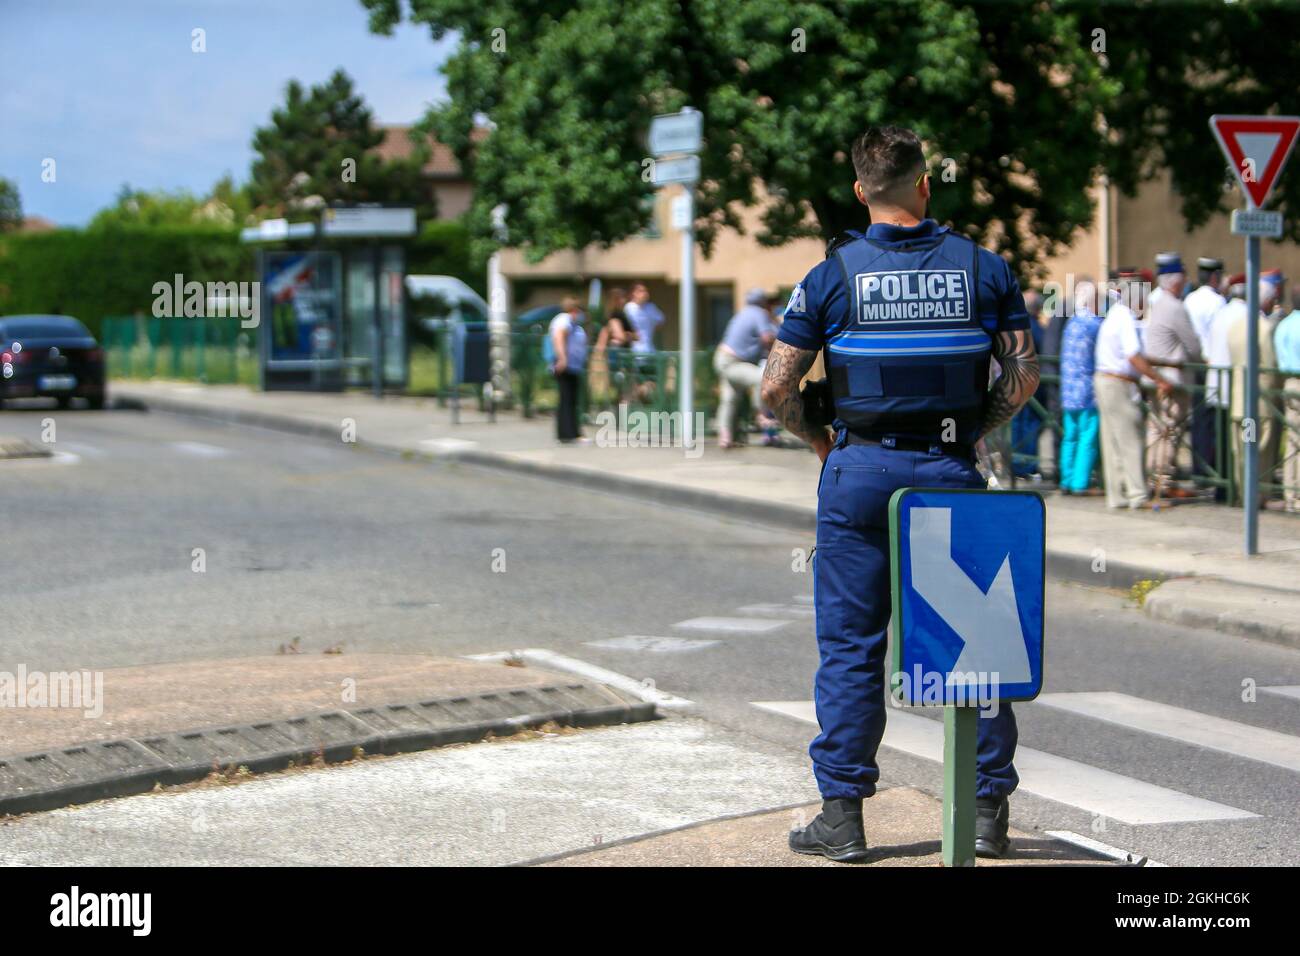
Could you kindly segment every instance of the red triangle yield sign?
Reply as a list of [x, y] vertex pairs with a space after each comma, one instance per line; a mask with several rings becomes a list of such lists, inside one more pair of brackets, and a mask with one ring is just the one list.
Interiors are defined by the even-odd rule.
[[1295, 143], [1300, 126], [1300, 116], [1261, 116], [1215, 115], [1210, 118], [1210, 125], [1247, 198], [1250, 208], [1261, 208], [1271, 193]]

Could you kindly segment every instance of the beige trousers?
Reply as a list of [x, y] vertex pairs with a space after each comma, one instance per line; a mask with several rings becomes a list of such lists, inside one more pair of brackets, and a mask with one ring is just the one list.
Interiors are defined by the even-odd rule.
[[1300, 511], [1300, 375], [1286, 378], [1285, 385], [1286, 457], [1284, 462], [1283, 471], [1284, 494], [1286, 509], [1293, 512]]
[[1100, 419], [1102, 464], [1107, 503], [1111, 507], [1138, 507], [1149, 497], [1143, 468], [1144, 436], [1142, 406], [1135, 396], [1136, 386], [1126, 380], [1097, 372], [1094, 376], [1094, 388]]
[[730, 351], [719, 346], [714, 352], [713, 365], [718, 376], [720, 395], [718, 414], [718, 424], [719, 436], [726, 441], [730, 441], [735, 433], [736, 425], [734, 419], [738, 402], [738, 389], [750, 392], [752, 412], [757, 415], [761, 407], [759, 392], [762, 378], [762, 371], [757, 364], [743, 361]]

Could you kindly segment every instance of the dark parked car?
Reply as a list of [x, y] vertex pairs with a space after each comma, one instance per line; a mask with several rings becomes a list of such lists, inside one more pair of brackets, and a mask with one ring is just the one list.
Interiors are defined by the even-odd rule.
[[85, 326], [75, 318], [58, 315], [18, 315], [0, 317], [0, 405], [7, 398], [30, 397], [55, 397], [62, 409], [68, 407], [73, 397], [84, 397], [93, 409], [103, 408], [105, 401], [105, 363], [103, 350]]

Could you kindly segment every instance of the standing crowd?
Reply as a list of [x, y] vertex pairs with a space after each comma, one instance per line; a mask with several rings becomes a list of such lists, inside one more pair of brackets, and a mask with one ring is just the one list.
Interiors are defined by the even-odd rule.
[[[1028, 407], [1011, 422], [1011, 443], [1017, 472], [1057, 481], [1064, 495], [1101, 495], [1094, 478], [1099, 466], [1108, 506], [1138, 509], [1200, 495], [1187, 480], [1232, 472], [1241, 489], [1244, 440], [1258, 441], [1261, 482], [1275, 483], [1280, 466], [1284, 509], [1300, 513], [1300, 287], [1292, 290], [1289, 310], [1284, 307], [1286, 278], [1276, 269], [1260, 274], [1258, 316], [1248, 316], [1244, 274], [1226, 276], [1221, 259], [1200, 257], [1193, 286], [1176, 251], [1158, 254], [1153, 269], [1120, 269], [1102, 285], [1085, 276], [1074, 282], [1070, 296], [1047, 301], [1035, 291], [1025, 295], [1037, 349], [1047, 362], [1059, 360], [1059, 382], [1044, 381], [1035, 397], [1049, 415], [1060, 419], [1059, 432]], [[715, 347], [712, 364], [719, 385], [718, 443], [723, 449], [745, 441], [746, 421], [756, 422], [771, 445], [778, 429], [759, 401], [762, 367], [780, 326], [772, 294], [752, 288]], [[654, 335], [665, 319], [643, 282], [609, 290], [603, 326], [590, 350], [614, 367], [618, 362], [648, 373], [656, 355]], [[585, 313], [577, 296], [567, 296], [547, 332], [546, 357], [558, 384], [557, 437], [565, 443], [582, 441], [578, 407], [589, 351]], [[1251, 423], [1243, 399], [1249, 322], [1259, 323], [1261, 403]], [[1226, 490], [1220, 485], [1216, 497], [1226, 501]], [[653, 386], [642, 373], [640, 387]], [[623, 396], [644, 402], [645, 394]]]
[[[1032, 446], [1045, 478], [1057, 478], [1065, 495], [1100, 494], [1091, 484], [1099, 457], [1107, 502], [1113, 508], [1145, 508], [1155, 501], [1198, 496], [1183, 480], [1227, 472], [1230, 445], [1236, 488], [1241, 489], [1244, 441], [1258, 441], [1261, 481], [1273, 483], [1281, 455], [1285, 509], [1300, 512], [1300, 291], [1293, 290], [1290, 311], [1283, 307], [1285, 278], [1278, 269], [1261, 273], [1258, 316], [1247, 314], [1245, 275], [1224, 276], [1223, 261], [1213, 257], [1198, 258], [1196, 286], [1190, 286], [1180, 255], [1170, 252], [1157, 255], [1154, 270], [1121, 269], [1104, 288], [1086, 277], [1075, 282], [1070, 304], [1043, 309], [1040, 297], [1029, 307], [1040, 312], [1033, 332], [1045, 357], [1059, 354], [1059, 388], [1045, 386], [1036, 397], [1049, 413], [1061, 415], [1059, 456], [1053, 430], [1028, 408], [1013, 423], [1012, 447], [1023, 453]], [[1248, 416], [1244, 396], [1247, 336], [1251, 322], [1259, 324], [1261, 406]], [[1143, 409], [1142, 389], [1150, 390], [1149, 408]], [[1278, 394], [1283, 396], [1283, 409], [1276, 408]]]

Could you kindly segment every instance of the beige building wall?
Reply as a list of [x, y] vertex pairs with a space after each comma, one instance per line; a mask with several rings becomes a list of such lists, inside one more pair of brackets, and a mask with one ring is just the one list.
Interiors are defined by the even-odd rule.
[[[604, 250], [596, 247], [553, 254], [540, 263], [529, 265], [520, 250], [503, 250], [502, 272], [513, 287], [513, 308], [517, 311], [556, 301], [563, 292], [574, 291], [585, 296], [586, 282], [599, 276], [606, 290], [638, 280], [646, 282], [653, 300], [666, 315], [657, 343], [660, 348], [677, 349], [681, 261], [681, 233], [669, 226], [671, 201], [678, 189], [662, 190], [655, 199], [655, 219], [658, 235], [631, 238]], [[751, 238], [760, 228], [758, 209], [748, 209], [742, 213], [746, 236], [727, 229], [718, 236], [709, 259], [697, 251], [695, 260], [697, 335], [697, 347], [708, 347], [716, 341], [716, 326], [738, 310], [748, 289], [759, 286], [773, 292], [790, 289], [815, 265], [824, 258], [824, 243], [814, 239], [799, 240], [774, 249], [760, 246]]]
[[460, 218], [471, 207], [473, 196], [473, 185], [467, 181], [439, 181], [435, 180], [430, 187], [437, 206], [437, 218], [442, 221]]
[[[1244, 238], [1231, 235], [1229, 214], [1214, 215], [1203, 227], [1189, 231], [1184, 229], [1180, 211], [1181, 203], [1166, 174], [1143, 185], [1136, 197], [1117, 201], [1114, 228], [1116, 264], [1150, 268], [1158, 251], [1179, 250], [1189, 271], [1194, 278], [1195, 259], [1205, 254], [1223, 258], [1228, 274], [1245, 271]], [[1288, 278], [1300, 277], [1300, 245], [1266, 239], [1261, 241], [1261, 266], [1263, 270], [1281, 268]], [[1229, 208], [1242, 205], [1239, 192], [1235, 189], [1225, 200]]]

